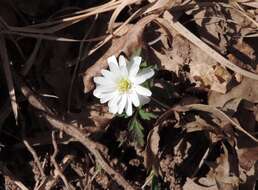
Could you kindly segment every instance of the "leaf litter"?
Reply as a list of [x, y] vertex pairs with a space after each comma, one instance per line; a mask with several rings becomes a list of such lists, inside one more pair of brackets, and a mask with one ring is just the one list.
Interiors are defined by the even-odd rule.
[[[258, 119], [257, 66], [258, 7], [256, 0], [216, 1], [174, 0], [154, 0], [70, 1], [11, 1], [3, 0], [0, 4], [0, 74], [0, 100], [1, 104], [0, 141], [0, 187], [4, 189], [167, 189], [189, 190], [202, 189], [212, 190], [255, 189], [257, 181], [257, 123]], [[122, 54], [129, 60], [136, 53], [144, 59], [143, 67], [152, 67], [155, 71], [155, 76], [146, 85], [152, 92], [151, 102], [136, 109], [132, 117], [128, 117], [124, 114], [115, 116], [108, 112], [108, 106], [97, 101], [92, 94], [94, 88], [93, 77], [100, 75], [102, 69], [108, 68], [107, 58], [113, 55], [117, 57]]]

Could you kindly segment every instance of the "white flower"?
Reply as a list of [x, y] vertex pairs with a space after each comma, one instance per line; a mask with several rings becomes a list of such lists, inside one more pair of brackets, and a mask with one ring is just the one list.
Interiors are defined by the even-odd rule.
[[94, 77], [94, 81], [96, 84], [96, 88], [93, 93], [97, 98], [100, 98], [100, 102], [104, 103], [108, 102], [109, 111], [114, 114], [121, 114], [124, 110], [128, 116], [131, 116], [133, 112], [132, 105], [136, 107], [147, 103], [150, 101], [151, 91], [140, 85], [143, 83], [154, 75], [154, 70], [149, 68], [144, 69], [140, 71], [140, 66], [142, 58], [138, 56], [133, 57], [131, 61], [127, 64], [125, 57], [121, 55], [119, 58], [119, 65], [115, 56], [110, 56], [107, 60], [110, 70], [102, 70], [101, 72], [103, 76]]

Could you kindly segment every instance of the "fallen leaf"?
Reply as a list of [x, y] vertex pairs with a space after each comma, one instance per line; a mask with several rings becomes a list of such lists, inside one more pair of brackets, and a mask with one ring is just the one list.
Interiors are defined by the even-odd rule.
[[242, 98], [240, 99], [245, 99], [251, 102], [255, 102], [254, 103], [258, 102], [258, 91], [256, 90], [257, 88], [258, 82], [255, 80], [250, 79], [246, 78], [243, 78], [243, 81], [238, 85], [234, 87], [227, 93], [226, 94], [222, 94], [217, 92], [210, 92], [208, 99], [208, 104], [211, 105], [218, 107], [222, 107], [229, 101], [235, 99]]
[[106, 51], [104, 55], [102, 55], [100, 59], [93, 65], [84, 72], [83, 76], [84, 92], [86, 93], [93, 89], [94, 85], [92, 79], [95, 76], [99, 74], [101, 70], [107, 68], [108, 64], [107, 63], [107, 58], [113, 55], [117, 56], [122, 52], [123, 52], [128, 56], [130, 56], [133, 52], [135, 50], [142, 47], [143, 46], [142, 37], [145, 28], [147, 24], [148, 24], [154, 19], [158, 16], [156, 15], [150, 15], [145, 17], [138, 21], [135, 25], [131, 26], [127, 32], [127, 34], [121, 37], [117, 38], [113, 38], [111, 47]]
[[237, 171], [234, 170], [238, 168], [238, 163], [236, 159], [237, 159], [233, 152], [232, 154], [232, 151], [234, 151], [234, 149], [233, 147], [229, 148], [232, 150], [227, 150], [227, 148], [224, 144], [223, 146], [222, 144], [224, 152], [216, 161], [215, 166], [212, 166], [213, 169], [209, 172], [211, 172], [210, 175], [212, 175], [215, 179], [219, 190], [236, 190], [240, 182], [239, 179]]
[[230, 61], [231, 61], [240, 67], [250, 71], [255, 72], [258, 70], [256, 63], [256, 56], [255, 51], [250, 45], [243, 41], [238, 41], [238, 43], [227, 49], [229, 49], [228, 51], [230, 52], [227, 57], [228, 57]]
[[153, 169], [156, 174], [160, 173], [159, 172], [159, 158], [158, 160], [159, 144], [160, 139], [159, 132], [159, 127], [157, 126], [150, 131], [147, 138], [147, 142], [144, 154], [144, 164], [147, 169], [148, 170], [149, 170]]
[[188, 178], [187, 179], [183, 187], [183, 190], [198, 190], [196, 189], [201, 190], [218, 190], [217, 186], [214, 184], [214, 185], [209, 187], [205, 186], [202, 186], [195, 183], [192, 179]]
[[210, 64], [207, 64], [210, 62], [202, 62], [200, 59], [200, 62], [191, 62], [190, 65], [190, 78], [191, 78], [193, 82], [195, 82], [199, 81], [200, 84], [198, 86], [210, 87], [210, 90], [218, 92], [224, 94], [228, 91], [230, 82], [231, 82], [232, 78], [231, 74], [224, 68], [218, 65], [214, 66]]
[[255, 147], [251, 148], [244, 148], [237, 150], [238, 157], [240, 166], [241, 167], [247, 171], [251, 169], [258, 160], [258, 147]]

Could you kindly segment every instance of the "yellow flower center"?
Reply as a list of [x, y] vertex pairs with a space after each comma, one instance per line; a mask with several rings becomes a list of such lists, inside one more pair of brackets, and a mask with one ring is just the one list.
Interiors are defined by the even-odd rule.
[[131, 87], [131, 83], [130, 80], [126, 79], [127, 78], [123, 78], [119, 80], [118, 85], [118, 89], [119, 91], [125, 93], [123, 92], [127, 92]]

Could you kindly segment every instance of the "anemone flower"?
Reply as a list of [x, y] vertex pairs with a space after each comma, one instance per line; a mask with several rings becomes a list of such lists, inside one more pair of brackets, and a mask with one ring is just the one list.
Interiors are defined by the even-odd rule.
[[142, 86], [143, 83], [154, 75], [154, 70], [149, 68], [144, 69], [140, 70], [140, 66], [142, 59], [140, 56], [134, 56], [128, 64], [124, 56], [120, 55], [118, 62], [115, 56], [112, 56], [107, 59], [109, 70], [101, 70], [102, 76], [93, 77], [96, 84], [96, 88], [93, 93], [97, 98], [100, 98], [100, 102], [104, 103], [108, 102], [109, 111], [114, 114], [118, 113], [120, 115], [124, 110], [129, 117], [133, 114], [133, 106], [138, 107], [147, 103], [150, 101], [150, 97], [152, 94], [150, 90]]

